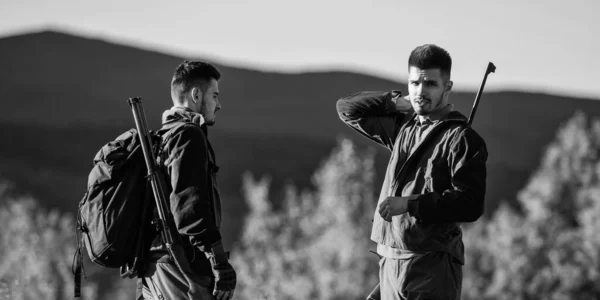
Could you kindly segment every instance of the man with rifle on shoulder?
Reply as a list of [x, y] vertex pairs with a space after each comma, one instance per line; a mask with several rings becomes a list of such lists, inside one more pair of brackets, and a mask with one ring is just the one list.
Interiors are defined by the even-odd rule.
[[171, 95], [174, 106], [163, 113], [162, 144], [161, 164], [166, 170], [167, 191], [170, 214], [168, 214], [169, 228], [174, 228], [176, 242], [182, 244], [185, 251], [184, 263], [174, 263], [163, 237], [157, 234], [151, 238], [150, 258], [145, 270], [138, 280], [138, 297], [144, 300], [178, 299], [227, 300], [232, 299], [236, 285], [236, 274], [225, 253], [220, 232], [221, 206], [216, 176], [218, 170], [214, 152], [208, 139], [207, 127], [215, 124], [216, 113], [220, 108], [218, 81], [221, 76], [218, 70], [211, 64], [198, 61], [184, 61], [176, 70], [171, 83]]
[[338, 100], [337, 109], [339, 116], [346, 124], [366, 137], [390, 150], [391, 156], [373, 220], [371, 239], [377, 243], [377, 253], [381, 256], [379, 276], [380, 282], [380, 300], [402, 299], [460, 299], [464, 253], [460, 223], [476, 221], [483, 213], [486, 184], [486, 168], [487, 152], [484, 140], [470, 127], [466, 117], [456, 110], [448, 102], [453, 83], [450, 79], [451, 71], [451, 58], [447, 51], [435, 45], [427, 44], [415, 48], [410, 55], [408, 63], [408, 96], [404, 99], [399, 92], [362, 92]]

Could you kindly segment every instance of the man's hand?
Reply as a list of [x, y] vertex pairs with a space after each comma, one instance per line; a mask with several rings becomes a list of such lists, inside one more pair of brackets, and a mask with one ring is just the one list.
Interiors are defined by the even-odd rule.
[[215, 285], [213, 293], [216, 300], [227, 300], [232, 299], [237, 282], [236, 273], [232, 266], [228, 263], [227, 255], [224, 250], [222, 242], [215, 243], [210, 250], [205, 252], [205, 253], [211, 264], [212, 270], [215, 277]]
[[213, 296], [215, 296], [216, 300], [228, 300], [233, 298], [234, 292], [236, 285], [236, 273], [232, 266], [228, 262], [223, 264], [212, 265], [213, 273], [215, 276], [215, 287], [213, 292]]
[[396, 94], [392, 99], [396, 104], [396, 110], [400, 112], [405, 112], [412, 109], [413, 108], [411, 103], [410, 100], [409, 96], [402, 97], [401, 94]]
[[379, 206], [379, 211], [378, 209], [380, 215], [385, 221], [390, 222], [392, 221], [392, 217], [403, 214], [403, 213], [407, 212], [408, 207], [408, 203], [409, 197], [401, 197], [391, 196], [385, 199]]

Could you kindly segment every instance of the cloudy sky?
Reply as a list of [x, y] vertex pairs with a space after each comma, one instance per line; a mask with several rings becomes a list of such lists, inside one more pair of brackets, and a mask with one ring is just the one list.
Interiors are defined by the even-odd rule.
[[170, 1], [136, 0], [128, 1], [108, 0], [100, 1], [78, 0], [0, 0], [0, 37], [45, 29], [55, 29], [190, 57], [203, 57], [231, 65], [286, 72], [337, 69], [363, 72], [395, 80], [404, 80], [406, 76], [408, 55], [413, 48], [424, 43], [435, 43], [447, 49], [453, 57], [453, 78], [457, 89], [475, 89], [479, 86], [488, 61], [494, 62], [498, 69], [489, 79], [486, 88], [491, 90], [512, 89], [547, 92], [600, 99], [600, 21], [597, 15], [600, 10], [600, 0], [576, 0], [564, 1], [474, 0], [456, 1], [438, 0], [422, 1], [388, 0], [355, 1], [351, 0], [304, 0], [300, 1], [270, 0], [239, 1], [235, 0], [193, 0]]

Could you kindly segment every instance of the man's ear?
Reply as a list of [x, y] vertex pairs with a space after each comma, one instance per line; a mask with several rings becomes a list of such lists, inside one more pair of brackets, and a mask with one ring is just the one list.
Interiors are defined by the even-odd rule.
[[200, 89], [197, 87], [195, 87], [190, 90], [191, 96], [192, 101], [195, 103], [202, 97]]
[[447, 84], [446, 83], [445, 91], [449, 91], [447, 92], [451, 91], [451, 90], [453, 86], [453, 81], [449, 80]]
[[444, 89], [444, 93], [443, 91], [442, 97], [443, 97], [445, 102], [447, 103], [449, 96], [451, 93], [452, 88], [453, 86], [453, 82], [449, 80], [446, 84], [445, 88]]

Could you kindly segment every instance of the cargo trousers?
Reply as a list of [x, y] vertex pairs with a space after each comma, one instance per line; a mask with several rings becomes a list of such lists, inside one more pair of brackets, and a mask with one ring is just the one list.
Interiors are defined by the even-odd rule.
[[424, 254], [405, 259], [393, 259], [384, 257], [379, 261], [380, 269], [379, 273], [380, 283], [381, 300], [435, 300], [439, 299], [450, 300], [460, 300], [462, 281], [462, 266], [459, 261], [453, 258], [450, 254], [443, 252], [429, 252]]
[[169, 260], [167, 259], [148, 263], [144, 275], [138, 278], [136, 300], [182, 300], [186, 299], [195, 300], [214, 300], [212, 293], [213, 280], [209, 277], [192, 273], [184, 276], [176, 265]]

